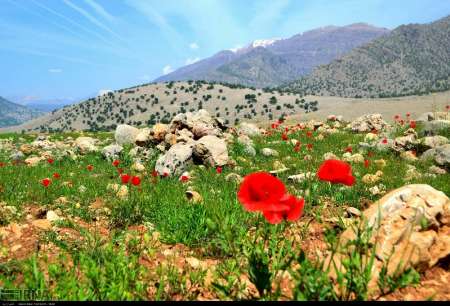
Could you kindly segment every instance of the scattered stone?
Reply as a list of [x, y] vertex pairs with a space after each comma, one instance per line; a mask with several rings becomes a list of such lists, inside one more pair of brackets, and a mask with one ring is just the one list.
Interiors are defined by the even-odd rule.
[[151, 140], [151, 134], [150, 136], [151, 130], [150, 128], [144, 128], [140, 130], [136, 136], [134, 142], [137, 146], [144, 147], [148, 146]]
[[30, 157], [26, 159], [25, 158], [25, 163], [28, 165], [26, 166], [33, 167], [40, 163], [41, 159], [42, 161], [41, 157]]
[[311, 172], [305, 172], [307, 173], [302, 173], [294, 175], [289, 176], [288, 179], [288, 180], [293, 182], [296, 183], [301, 183], [308, 179], [311, 179], [315, 177], [315, 173]]
[[382, 114], [370, 114], [359, 117], [348, 125], [349, 128], [354, 132], [362, 133], [367, 132], [365, 133], [370, 132], [374, 130], [380, 131], [385, 129], [389, 126], [388, 125], [382, 118]]
[[57, 213], [51, 210], [49, 210], [46, 215], [46, 219], [51, 222], [57, 221], [62, 219], [61, 217], [56, 214]]
[[123, 150], [123, 147], [119, 145], [115, 144], [114, 144], [107, 146], [102, 149], [102, 155], [106, 158], [110, 160], [119, 159], [120, 155]]
[[339, 159], [335, 154], [331, 152], [328, 152], [324, 154], [323, 157], [324, 160], [339, 160]]
[[436, 136], [428, 136], [421, 139], [420, 140], [420, 145], [426, 149], [430, 149], [438, 147], [449, 143], [449, 141], [446, 137], [438, 135]]
[[369, 133], [365, 135], [364, 141], [370, 143], [375, 141], [378, 140], [378, 135], [374, 133]]
[[281, 162], [277, 160], [275, 161], [274, 161], [273, 165], [273, 169], [276, 170], [286, 169], [287, 167]]
[[32, 225], [42, 230], [48, 230], [52, 229], [52, 226], [50, 221], [46, 219], [40, 219], [32, 221]]
[[140, 161], [136, 161], [132, 166], [131, 169], [136, 171], [139, 172], [143, 172], [145, 171], [145, 167]]
[[275, 157], [279, 156], [279, 154], [276, 150], [269, 148], [263, 148], [261, 151], [262, 155], [268, 157], [273, 157], [271, 156]]
[[377, 167], [381, 169], [383, 169], [386, 165], [386, 161], [383, 159], [378, 159], [380, 160], [375, 160], [374, 162]]
[[405, 152], [401, 152], [400, 157], [405, 160], [409, 162], [413, 162], [418, 160], [416, 154], [411, 151], [407, 151]]
[[364, 159], [365, 160], [363, 155], [359, 153], [356, 153], [352, 155], [350, 152], [347, 152], [343, 154], [343, 160], [348, 162], [357, 163], [364, 163]]
[[186, 192], [186, 196], [188, 199], [190, 201], [194, 203], [199, 203], [203, 201], [203, 199], [201, 195], [197, 192], [193, 190], [189, 189]]
[[80, 152], [78, 153], [85, 154], [98, 151], [98, 149], [95, 144], [96, 140], [90, 137], [78, 137], [75, 141], [73, 145], [74, 148]]
[[235, 182], [238, 184], [242, 183], [243, 179], [244, 178], [240, 175], [235, 173], [231, 173], [227, 174], [225, 178], [227, 182], [228, 181]]
[[431, 165], [429, 169], [430, 173], [440, 175], [446, 174], [448, 172], [444, 169], [439, 167], [433, 165], [432, 167]]
[[434, 149], [430, 149], [423, 153], [423, 154], [420, 159], [433, 159], [436, 163], [437, 164], [443, 166], [450, 167], [450, 144], [446, 144], [435, 148]]
[[360, 217], [362, 214], [360, 210], [354, 207], [347, 207], [347, 209], [346, 210], [349, 215], [353, 216]]
[[242, 122], [237, 129], [238, 134], [240, 134], [250, 136], [257, 136], [261, 135], [261, 131], [260, 130], [255, 124], [252, 123]]
[[128, 194], [128, 186], [124, 185], [123, 185], [119, 187], [117, 193], [116, 192], [117, 197], [122, 198], [120, 199], [124, 199], [127, 198]]

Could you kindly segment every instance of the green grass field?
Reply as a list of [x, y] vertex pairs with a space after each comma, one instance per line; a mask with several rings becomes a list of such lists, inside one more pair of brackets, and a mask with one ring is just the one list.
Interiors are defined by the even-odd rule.
[[[6, 152], [0, 150], [0, 162], [7, 164], [0, 168], [0, 201], [16, 208], [14, 214], [0, 216], [3, 240], [0, 256], [0, 287], [8, 289], [29, 289], [44, 290], [47, 295], [44, 299], [59, 300], [196, 300], [200, 299], [325, 300], [369, 299], [367, 288], [370, 266], [351, 266], [368, 247], [363, 234], [354, 242], [358, 247], [351, 252], [348, 271], [340, 280], [338, 285], [349, 289], [345, 296], [336, 294], [328, 278], [323, 258], [317, 253], [333, 249], [337, 236], [347, 225], [341, 220], [348, 206], [362, 210], [382, 196], [368, 190], [375, 185], [364, 184], [361, 179], [365, 174], [383, 171], [380, 183], [389, 191], [411, 183], [425, 183], [450, 196], [450, 175], [424, 176], [408, 181], [404, 180], [408, 162], [390, 152], [360, 151], [370, 163], [351, 163], [356, 182], [352, 187], [321, 182], [315, 176], [300, 183], [290, 183], [287, 176], [310, 171], [315, 173], [322, 162], [324, 153], [331, 152], [340, 157], [350, 145], [355, 153], [359, 151], [358, 144], [365, 136], [342, 131], [317, 140], [317, 130], [309, 138], [303, 129], [290, 134], [288, 139], [297, 139], [303, 144], [297, 153], [290, 141], [281, 141], [281, 129], [270, 136], [261, 136], [253, 139], [257, 152], [266, 147], [278, 150], [279, 157], [265, 157], [258, 153], [255, 157], [245, 155], [243, 147], [235, 142], [228, 151], [237, 164], [238, 168], [224, 167], [221, 174], [216, 169], [194, 165], [188, 170], [192, 176], [188, 182], [180, 182], [178, 177], [152, 177], [156, 157], [145, 164], [147, 172], [139, 173], [131, 171], [132, 158], [125, 154], [121, 156], [119, 166], [125, 173], [141, 176], [141, 186], [128, 185], [128, 197], [120, 198], [108, 185], [121, 183], [117, 168], [98, 153], [81, 156], [75, 161], [68, 158], [55, 158], [53, 165], [44, 161], [32, 168], [22, 164], [12, 165]], [[292, 194], [305, 199], [304, 213], [299, 221], [270, 225], [259, 214], [245, 211], [236, 196], [240, 184], [225, 179], [228, 174], [236, 173], [242, 176], [258, 171], [273, 171], [275, 161], [281, 161], [289, 170], [278, 175]], [[64, 219], [54, 222], [51, 228], [40, 230], [30, 225], [51, 209]], [[391, 290], [419, 282], [417, 273], [411, 270], [401, 277], [389, 280]], [[15, 144], [32, 141], [35, 136], [5, 134], [0, 138], [12, 138]], [[202, 196], [201, 202], [191, 202], [185, 194], [190, 186]], [[419, 173], [426, 174], [432, 162], [412, 162]], [[112, 133], [90, 135], [99, 139], [113, 138]], [[50, 139], [64, 140], [70, 134], [53, 134]], [[51, 178], [51, 184], [46, 188], [40, 183], [43, 178]], [[385, 168], [379, 168], [374, 161], [381, 159], [386, 161]], [[20, 227], [21, 235], [11, 230], [12, 225]], [[52, 178], [56, 172], [61, 178]]]

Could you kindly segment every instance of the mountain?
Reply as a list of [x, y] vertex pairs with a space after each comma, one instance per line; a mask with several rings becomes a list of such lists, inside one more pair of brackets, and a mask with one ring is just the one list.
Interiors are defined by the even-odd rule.
[[43, 132], [47, 131], [96, 130], [112, 130], [119, 124], [128, 124], [136, 126], [152, 125], [158, 122], [168, 123], [177, 113], [193, 112], [203, 108], [215, 115], [224, 119], [226, 124], [236, 124], [242, 119], [249, 120], [254, 119], [275, 120], [286, 115], [299, 114], [317, 110], [318, 106], [316, 101], [307, 101], [299, 96], [267, 89], [266, 90], [249, 88], [239, 85], [215, 84], [202, 81], [191, 81], [187, 82], [172, 82], [140, 85], [132, 88], [122, 89], [89, 99], [80, 103], [71, 105], [47, 114], [39, 118], [11, 128], [0, 129], [0, 131], [36, 131]]
[[35, 118], [43, 114], [42, 112], [34, 110], [29, 108], [9, 101], [1, 97], [0, 98], [0, 127], [14, 126]]
[[38, 99], [36, 100], [28, 101], [22, 104], [27, 107], [36, 110], [43, 112], [50, 112], [63, 107], [67, 105], [73, 104], [75, 101], [71, 99], [60, 99], [42, 100]]
[[365, 45], [353, 50], [348, 54], [326, 65], [318, 67], [308, 76], [280, 88], [304, 94], [309, 94], [351, 97], [382, 97], [424, 94], [434, 91], [441, 91], [450, 89], [450, 15], [437, 21], [427, 24], [415, 24], [403, 25], [395, 29], [388, 35], [379, 38]]
[[155, 80], [157, 82], [188, 80], [203, 80], [245, 85], [259, 88], [279, 85], [286, 82], [294, 80], [311, 72], [316, 66], [328, 63], [357, 47], [369, 42], [374, 39], [389, 33], [388, 29], [376, 27], [361, 23], [340, 27], [330, 26], [317, 29], [293, 36], [287, 39], [257, 40], [246, 47], [235, 50], [224, 50], [210, 57], [174, 71]]

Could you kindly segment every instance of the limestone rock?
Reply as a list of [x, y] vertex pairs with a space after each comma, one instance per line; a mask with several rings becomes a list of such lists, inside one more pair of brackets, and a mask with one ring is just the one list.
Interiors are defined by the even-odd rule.
[[348, 127], [354, 132], [362, 133], [365, 132], [370, 132], [373, 130], [378, 130], [376, 131], [384, 130], [388, 125], [382, 118], [382, 114], [369, 114], [360, 117], [350, 123]]
[[274, 156], [275, 157], [279, 155], [279, 154], [276, 150], [269, 148], [263, 148], [261, 151], [262, 155], [268, 157]]
[[78, 137], [75, 141], [73, 147], [77, 150], [82, 154], [91, 153], [89, 152], [94, 152], [98, 151], [98, 149], [95, 144], [96, 143], [96, 139], [89, 137]]
[[207, 135], [198, 140], [195, 145], [193, 149], [193, 153], [195, 157], [203, 161], [204, 164], [212, 166], [212, 167], [223, 166], [227, 164], [229, 160], [227, 145], [224, 140], [212, 135]]
[[113, 144], [108, 146], [107, 146], [102, 149], [102, 155], [109, 160], [118, 159], [120, 155], [123, 150], [123, 147], [119, 145], [115, 144]]
[[[369, 256], [375, 252], [374, 263], [369, 284], [369, 295], [375, 297], [380, 293], [377, 284], [382, 266], [386, 266], [388, 275], [392, 276], [396, 273], [400, 273], [411, 266], [417, 270], [423, 271], [435, 265], [439, 260], [447, 257], [450, 253], [450, 200], [444, 193], [424, 184], [414, 184], [405, 186], [390, 192], [363, 212], [363, 217], [368, 226], [372, 228], [370, 232], [370, 242], [375, 246], [363, 257]], [[332, 279], [336, 280], [336, 270], [344, 271], [342, 263], [348, 251], [344, 247], [357, 237], [354, 228], [350, 227], [339, 236], [339, 249], [333, 259], [335, 264], [331, 270], [330, 275]], [[329, 255], [326, 262], [331, 261], [331, 255]], [[369, 259], [364, 257], [361, 261]]]
[[165, 172], [169, 175], [178, 174], [184, 171], [189, 161], [191, 160], [193, 152], [193, 144], [189, 144], [177, 143], [170, 148], [167, 152], [159, 157], [156, 163], [155, 169], [159, 175], [164, 175]]
[[133, 144], [135, 143], [136, 138], [140, 131], [140, 130], [132, 126], [123, 124], [124, 125], [118, 125], [115, 132], [115, 139], [118, 145]]
[[260, 130], [255, 124], [251, 123], [244, 122], [240, 124], [237, 130], [238, 134], [239, 134], [250, 136], [257, 136], [261, 135], [261, 131]]

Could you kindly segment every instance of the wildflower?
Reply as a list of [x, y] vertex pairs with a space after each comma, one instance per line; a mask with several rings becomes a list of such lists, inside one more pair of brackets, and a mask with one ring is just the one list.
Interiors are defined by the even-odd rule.
[[121, 174], [121, 180], [122, 184], [128, 184], [131, 178], [131, 176], [127, 174], [123, 174], [122, 176]]
[[58, 179], [60, 178], [60, 174], [58, 173], [53, 173], [53, 178]]
[[404, 123], [404, 120], [403, 119], [399, 121], [400, 125], [402, 125], [403, 127]]
[[5, 166], [5, 163], [4, 162], [0, 162], [0, 168]]
[[374, 156], [374, 153], [371, 151], [370, 150], [367, 154], [368, 157], [370, 158]]
[[94, 165], [88, 165], [87, 168], [88, 171], [92, 171], [94, 167], [92, 166]]
[[416, 127], [416, 122], [414, 121], [410, 121], [410, 128], [415, 129]]
[[364, 159], [364, 167], [367, 168], [369, 167], [370, 161], [366, 159], [365, 161]]
[[450, 110], [450, 105], [446, 105], [446, 107], [445, 107], [447, 111]]
[[54, 160], [50, 158], [48, 158], [47, 161], [49, 164], [53, 164], [54, 162]]
[[309, 138], [311, 138], [313, 134], [311, 131], [307, 131], [306, 136]]
[[346, 185], [351, 186], [355, 183], [355, 179], [352, 174], [352, 170], [350, 164], [339, 160], [330, 159], [323, 162], [319, 168], [317, 174], [320, 180], [324, 181], [328, 181], [334, 184], [339, 183]]
[[216, 173], [219, 174], [223, 173], [222, 172], [222, 167], [217, 167], [216, 169]]
[[121, 163], [120, 162], [119, 160], [114, 160], [112, 164], [114, 167], [119, 167], [117, 166]]
[[42, 180], [41, 183], [46, 189], [51, 183], [51, 180], [48, 178], [46, 178]]
[[307, 149], [312, 150], [313, 148], [313, 144], [309, 143], [308, 145], [307, 143]]
[[131, 184], [135, 186], [139, 186], [141, 184], [141, 180], [140, 177], [137, 176], [133, 176], [131, 179]]
[[164, 172], [163, 175], [163, 177], [168, 177], [169, 175], [169, 173], [168, 172]]
[[346, 152], [352, 153], [353, 151], [351, 146], [349, 146], [345, 149], [345, 153]]
[[295, 153], [296, 152], [299, 152], [301, 148], [301, 143], [297, 143], [294, 148]]
[[288, 137], [286, 133], [283, 133], [281, 136], [282, 140], [287, 141], [288, 139]]
[[400, 118], [400, 116], [399, 115], [395, 115], [394, 118], [395, 120], [399, 120]]
[[[286, 192], [286, 188], [281, 181], [268, 173], [264, 172], [256, 172], [245, 177], [243, 183], [242, 183], [237, 195], [239, 200], [248, 211], [261, 211], [270, 207], [274, 210], [276, 209], [278, 201], [283, 197]], [[281, 211], [287, 207], [281, 207]]]
[[153, 170], [152, 173], [152, 177], [157, 177], [158, 176], [158, 172], [155, 170]]
[[406, 113], [406, 117], [408, 117], [408, 118], [412, 115], [409, 113], [410, 112]]
[[124, 168], [118, 168], [117, 170], [119, 174], [122, 174], [124, 170], [122, 169]]
[[304, 205], [304, 198], [298, 199], [294, 196], [287, 194], [280, 200], [279, 204], [287, 206], [289, 207], [285, 210], [281, 211], [263, 210], [263, 214], [267, 221], [272, 224], [277, 224], [284, 220], [292, 221], [296, 221], [302, 214]]
[[239, 200], [247, 211], [261, 211], [268, 222], [275, 225], [285, 219], [292, 221], [297, 220], [302, 214], [304, 203], [304, 199], [298, 199], [292, 195], [286, 194], [286, 187], [280, 180], [265, 172], [256, 172], [245, 177], [237, 195]]
[[387, 144], [388, 142], [387, 138], [384, 138], [382, 141], [383, 144]]
[[180, 178], [180, 181], [183, 182], [187, 182], [189, 180], [188, 176], [184, 175], [183, 174]]

